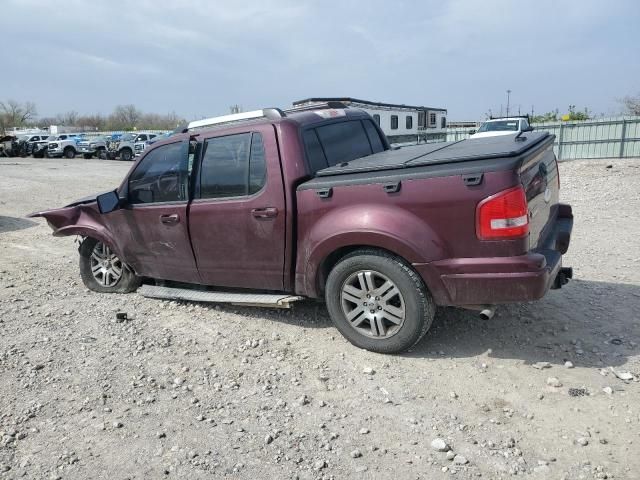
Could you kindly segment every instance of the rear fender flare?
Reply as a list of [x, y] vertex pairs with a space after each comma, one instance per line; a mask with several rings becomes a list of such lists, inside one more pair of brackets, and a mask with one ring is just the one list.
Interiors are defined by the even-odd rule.
[[[306, 236], [305, 245], [313, 245], [309, 251], [301, 251], [297, 263], [305, 268], [303, 275], [298, 277], [297, 291], [313, 297], [318, 296], [321, 290], [320, 279], [322, 265], [331, 254], [346, 247], [371, 247], [383, 249], [402, 258], [409, 263], [426, 263], [448, 257], [446, 247], [437, 234], [422, 220], [408, 211], [390, 207], [371, 207], [355, 205], [331, 212], [317, 222]], [[314, 245], [313, 238], [323, 238]]]

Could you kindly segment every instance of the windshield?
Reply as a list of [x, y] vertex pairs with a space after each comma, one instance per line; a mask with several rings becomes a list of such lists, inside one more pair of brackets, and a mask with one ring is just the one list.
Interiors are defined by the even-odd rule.
[[518, 120], [503, 120], [501, 121], [490, 121], [486, 122], [478, 129], [478, 133], [484, 132], [501, 131], [518, 131]]
[[137, 136], [137, 134], [124, 134], [121, 138], [122, 141], [133, 141]]

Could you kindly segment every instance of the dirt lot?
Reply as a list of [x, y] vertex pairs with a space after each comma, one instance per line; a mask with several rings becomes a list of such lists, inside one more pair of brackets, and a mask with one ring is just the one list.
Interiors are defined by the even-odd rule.
[[[79, 279], [77, 250], [73, 238], [53, 238], [45, 222], [22, 218], [31, 211], [61, 205], [85, 195], [116, 186], [131, 164], [110, 161], [1, 159], [0, 170], [0, 478], [60, 479], [253, 478], [457, 479], [522, 477], [555, 479], [640, 478], [640, 160], [610, 161], [575, 161], [561, 164], [562, 197], [573, 205], [576, 218], [573, 241], [564, 264], [574, 266], [576, 280], [539, 302], [499, 308], [495, 318], [485, 323], [470, 312], [448, 309], [439, 312], [430, 334], [410, 353], [400, 356], [377, 355], [351, 347], [332, 326], [322, 305], [307, 302], [290, 311], [161, 302], [136, 295], [101, 295], [86, 290]], [[457, 456], [438, 451], [431, 446], [435, 438], [445, 441]], [[636, 380], [624, 381], [613, 373], [632, 373]], [[128, 312], [128, 321], [117, 321], [117, 311]]]

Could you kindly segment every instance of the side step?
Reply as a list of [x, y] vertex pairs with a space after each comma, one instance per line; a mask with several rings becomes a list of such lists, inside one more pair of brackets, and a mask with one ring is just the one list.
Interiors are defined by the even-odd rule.
[[149, 285], [143, 285], [136, 291], [145, 297], [169, 300], [179, 300], [199, 302], [224, 303], [228, 303], [236, 305], [269, 307], [282, 308], [290, 308], [292, 302], [301, 300], [305, 297], [283, 294], [242, 293], [207, 291]]

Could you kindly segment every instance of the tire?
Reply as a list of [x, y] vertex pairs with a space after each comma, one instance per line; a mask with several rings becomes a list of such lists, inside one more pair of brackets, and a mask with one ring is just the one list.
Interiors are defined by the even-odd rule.
[[[129, 293], [134, 291], [140, 286], [141, 282], [140, 278], [136, 276], [129, 266], [121, 262], [113, 252], [101, 242], [88, 236], [82, 243], [79, 250], [80, 256], [80, 272], [84, 285], [91, 290], [101, 293]], [[109, 259], [111, 272], [117, 271], [118, 264], [120, 267], [120, 275], [117, 279], [112, 275], [104, 275], [106, 270], [102, 269], [94, 275], [92, 268], [100, 267], [100, 258]]]
[[66, 147], [63, 152], [64, 157], [68, 159], [72, 159], [75, 158], [76, 154], [76, 151], [71, 147]]
[[96, 154], [96, 155], [98, 159], [103, 160], [107, 159], [106, 149], [99, 149]]
[[[405, 351], [418, 343], [431, 326], [435, 313], [435, 305], [431, 296], [419, 275], [402, 259], [388, 253], [373, 249], [363, 249], [349, 254], [333, 267], [328, 277], [325, 292], [326, 305], [333, 323], [343, 336], [355, 346], [378, 353], [399, 353]], [[350, 322], [347, 318], [347, 314], [354, 315]]]
[[89, 159], [93, 158], [93, 154], [89, 154], [85, 153], [84, 155], [83, 153], [83, 158], [85, 159]]
[[126, 161], [131, 161], [132, 157], [132, 152], [129, 148], [125, 148], [120, 152], [120, 156], [121, 160]]

